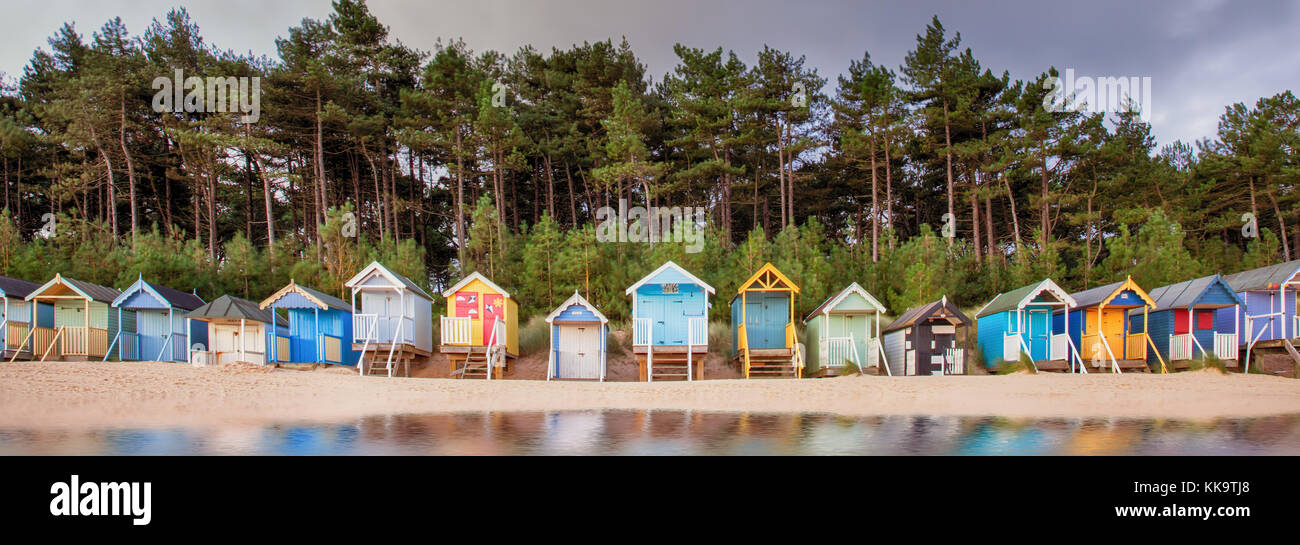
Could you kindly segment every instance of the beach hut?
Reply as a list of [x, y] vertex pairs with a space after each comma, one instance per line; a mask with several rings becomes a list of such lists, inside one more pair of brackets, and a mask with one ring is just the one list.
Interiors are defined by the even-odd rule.
[[1240, 334], [1238, 344], [1249, 348], [1258, 347], [1281, 347], [1285, 340], [1300, 338], [1300, 321], [1296, 315], [1297, 303], [1296, 294], [1300, 287], [1300, 259], [1228, 275], [1222, 278], [1242, 300], [1244, 305], [1235, 309], [1226, 308], [1219, 310], [1217, 319], [1235, 319], [1239, 322]]
[[275, 311], [282, 310], [287, 314], [287, 336], [276, 336], [276, 341], [270, 344], [270, 358], [273, 363], [295, 363], [332, 364], [350, 366], [356, 366], [360, 353], [352, 348], [353, 316], [351, 305], [340, 299], [299, 284], [292, 280], [289, 284], [261, 302], [259, 308], [265, 310], [270, 309], [273, 326], [279, 323]]
[[[1128, 315], [1136, 309], [1141, 313], [1141, 323], [1145, 325], [1149, 310], [1156, 307], [1150, 296], [1129, 277], [1125, 280], [1079, 292], [1070, 294], [1076, 303], [1068, 309], [1055, 312], [1053, 316], [1053, 334], [1068, 333], [1070, 342], [1078, 351], [1072, 355], [1076, 364], [1083, 363], [1083, 371], [1109, 369], [1115, 372], [1130, 370], [1149, 372], [1150, 368], [1146, 362], [1150, 341], [1145, 333], [1131, 330]], [[1147, 327], [1140, 327], [1140, 331], [1146, 331]]]
[[625, 294], [632, 297], [633, 339], [633, 351], [639, 366], [639, 378], [643, 381], [666, 380], [691, 380], [704, 378], [704, 361], [708, 351], [708, 312], [710, 308], [709, 296], [716, 293], [714, 288], [673, 262], [668, 261], [626, 289]]
[[440, 351], [448, 355], [452, 376], [459, 378], [501, 378], [511, 359], [518, 356], [518, 305], [508, 292], [480, 273], [475, 271], [442, 293], [448, 304], [446, 314], [440, 321]]
[[972, 321], [944, 296], [939, 300], [909, 309], [883, 329], [883, 343], [891, 376], [958, 375], [965, 374], [966, 349], [958, 345], [958, 336], [966, 334]]
[[38, 322], [30, 337], [35, 357], [68, 361], [96, 359], [106, 359], [119, 356], [119, 346], [110, 350], [110, 342], [118, 336], [119, 330], [135, 333], [135, 312], [111, 312], [111, 304], [122, 293], [115, 289], [64, 277], [57, 273], [54, 278], [31, 292], [24, 299], [31, 305], [47, 304], [53, 307], [54, 315], [49, 328]]
[[[884, 350], [879, 341], [881, 332], [881, 319], [888, 309], [858, 284], [854, 282], [840, 292], [831, 296], [809, 314], [804, 320], [808, 345], [807, 375], [811, 376], [826, 375], [837, 375], [845, 362], [849, 362], [865, 372], [870, 369], [883, 369], [879, 364]], [[888, 367], [884, 365], [882, 374], [888, 373]]]
[[608, 319], [576, 291], [572, 296], [547, 316], [546, 320], [551, 332], [551, 349], [549, 354], [547, 379], [605, 380], [607, 365]]
[[267, 338], [272, 322], [271, 313], [258, 307], [256, 303], [229, 295], [224, 295], [188, 313], [186, 317], [204, 324], [210, 345], [195, 342], [193, 338], [187, 340], [186, 345], [190, 347], [190, 362], [195, 365], [219, 365], [240, 362], [263, 365], [267, 363]]
[[197, 295], [146, 282], [141, 275], [135, 283], [121, 293], [111, 304], [113, 311], [119, 314], [119, 321], [123, 321], [127, 313], [135, 313], [136, 332], [122, 331], [110, 344], [110, 348], [115, 344], [121, 348], [122, 360], [136, 360], [186, 362], [189, 345], [195, 342], [207, 344], [206, 325], [194, 322], [184, 315], [200, 307], [205, 303]]
[[[0, 298], [3, 298], [3, 308], [0, 315], [0, 347], [3, 347], [3, 358], [10, 360], [20, 357], [30, 359], [31, 355], [30, 342], [24, 344], [30, 334], [33, 315], [30, 304], [26, 300], [27, 295], [38, 288], [40, 284], [6, 276], [0, 276]], [[49, 316], [52, 323], [52, 311]]]
[[740, 285], [730, 304], [732, 313], [733, 357], [742, 368], [746, 378], [759, 377], [801, 377], [804, 362], [802, 353], [796, 337], [794, 317], [795, 295], [799, 293], [799, 287], [768, 262]]
[[1069, 354], [1072, 349], [1069, 338], [1065, 333], [1052, 334], [1052, 313], [1075, 306], [1077, 301], [1050, 279], [1000, 294], [990, 301], [976, 313], [978, 341], [982, 351], [985, 366], [991, 367], [1000, 362], [1018, 362], [1023, 354], [1028, 355], [1037, 371], [1072, 371]]
[[1150, 365], [1167, 362], [1177, 368], [1186, 368], [1188, 361], [1212, 353], [1229, 367], [1235, 367], [1238, 357], [1238, 323], [1233, 312], [1220, 317], [1217, 311], [1221, 309], [1237, 310], [1244, 302], [1220, 276], [1216, 274], [1153, 289], [1148, 293], [1156, 305], [1148, 312], [1144, 323], [1142, 310], [1130, 311], [1130, 331], [1147, 332], [1155, 349], [1148, 354], [1147, 361]]
[[407, 377], [412, 360], [430, 358], [433, 350], [432, 317], [432, 297], [414, 282], [375, 261], [364, 268], [345, 283], [345, 287], [351, 289], [351, 306], [353, 310], [353, 350], [358, 351], [358, 370], [361, 375], [382, 374], [393, 377], [399, 368], [404, 368]]

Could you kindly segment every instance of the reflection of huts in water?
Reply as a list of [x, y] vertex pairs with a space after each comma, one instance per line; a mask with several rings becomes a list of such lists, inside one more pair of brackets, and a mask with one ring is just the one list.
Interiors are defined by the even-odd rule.
[[603, 426], [600, 437], [602, 443], [612, 447], [637, 438], [641, 436], [646, 418], [644, 410], [608, 410], [602, 412], [603, 420]]
[[1142, 439], [1143, 431], [1141, 424], [1134, 425], [1132, 421], [1120, 421], [1102, 418], [1089, 419], [1085, 420], [1076, 432], [1071, 435], [1062, 445], [1059, 454], [1068, 455], [1123, 455], [1132, 454], [1136, 443]]
[[544, 429], [540, 443], [542, 451], [538, 454], [553, 455], [576, 455], [593, 454], [593, 450], [599, 447], [606, 448], [610, 446], [601, 441], [604, 419], [602, 413], [594, 411], [583, 411], [579, 412], [553, 412], [544, 414]]

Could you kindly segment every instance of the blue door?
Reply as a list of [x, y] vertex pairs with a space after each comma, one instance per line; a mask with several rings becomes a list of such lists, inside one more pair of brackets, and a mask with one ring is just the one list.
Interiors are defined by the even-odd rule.
[[1035, 361], [1044, 361], [1049, 359], [1050, 345], [1049, 327], [1050, 311], [1045, 309], [1028, 311], [1027, 328], [1025, 340], [1030, 349], [1030, 357]]
[[[317, 362], [317, 346], [318, 339], [315, 321], [315, 316], [313, 311], [291, 310], [291, 352], [294, 362]], [[282, 355], [280, 359], [284, 360], [288, 359]]]
[[785, 348], [785, 327], [790, 321], [789, 297], [786, 292], [760, 292], [747, 295], [747, 304], [746, 313], [747, 327], [750, 331], [749, 338], [751, 348], [758, 349], [768, 349]]

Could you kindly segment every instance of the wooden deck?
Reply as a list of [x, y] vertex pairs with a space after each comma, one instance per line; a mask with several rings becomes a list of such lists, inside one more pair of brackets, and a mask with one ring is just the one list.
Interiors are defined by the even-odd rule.
[[1067, 360], [1045, 360], [1041, 361], [1035, 361], [1034, 364], [1035, 368], [1040, 372], [1063, 372], [1067, 373], [1071, 372], [1071, 366]]
[[[688, 351], [694, 354], [707, 354], [708, 349], [708, 345], [693, 345], [689, 347], [682, 345], [653, 345], [653, 352], [657, 359], [660, 354], [686, 354]], [[635, 345], [633, 348], [633, 354], [646, 354], [649, 347], [646, 345]]]

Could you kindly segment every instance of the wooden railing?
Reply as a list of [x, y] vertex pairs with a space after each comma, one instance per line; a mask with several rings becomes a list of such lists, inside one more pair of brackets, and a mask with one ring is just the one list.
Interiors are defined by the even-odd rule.
[[706, 318], [700, 318], [690, 318], [688, 322], [688, 344], [691, 346], [708, 346], [707, 322]]
[[18, 349], [29, 334], [30, 325], [24, 322], [6, 321], [5, 332], [6, 348], [11, 349]]
[[750, 359], [747, 334], [747, 325], [743, 323], [738, 326], [738, 335], [737, 348], [743, 358], [743, 369], [746, 380], [750, 378], [751, 363]]
[[454, 317], [442, 316], [440, 320], [440, 333], [441, 345], [452, 346], [465, 346], [471, 344], [472, 334], [472, 320], [468, 317]]
[[1215, 333], [1214, 338], [1214, 349], [1216, 357], [1222, 360], [1237, 360], [1239, 357], [1237, 335], [1234, 333], [1229, 334], [1219, 333]]
[[90, 355], [88, 341], [87, 327], [81, 326], [65, 326], [61, 339], [60, 349], [60, 353], [64, 355], [75, 356], [86, 356]]
[[1145, 360], [1147, 353], [1147, 346], [1148, 342], [1146, 333], [1135, 333], [1128, 336], [1127, 340], [1126, 355], [1125, 359], [1134, 360]]
[[1181, 361], [1193, 359], [1193, 340], [1191, 334], [1170, 335], [1169, 357], [1170, 361]]
[[647, 346], [651, 344], [651, 318], [634, 318], [634, 329], [633, 342], [634, 346]]
[[845, 362], [849, 362], [861, 369], [862, 363], [857, 352], [856, 344], [852, 337], [829, 337], [821, 339], [818, 364], [830, 368], [841, 368]]
[[1054, 360], [1066, 360], [1069, 356], [1069, 337], [1066, 332], [1061, 334], [1055, 334], [1051, 336], [1049, 359]]
[[414, 322], [412, 318], [407, 316], [396, 316], [369, 314], [354, 314], [353, 334], [355, 342], [383, 344], [413, 344], [414, 334]]
[[964, 363], [965, 350], [958, 348], [945, 349], [944, 360], [945, 367], [942, 373], [948, 375], [961, 375], [965, 374], [965, 361]]
[[38, 327], [34, 328], [32, 340], [33, 354], [45, 354], [49, 349], [58, 331], [53, 328]]
[[1003, 342], [1003, 360], [1007, 362], [1019, 362], [1022, 342], [1020, 334], [1010, 333], [1004, 335]]

